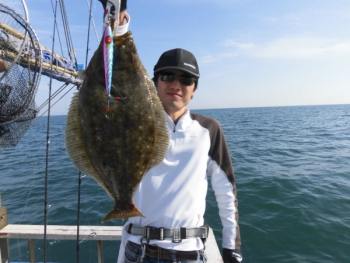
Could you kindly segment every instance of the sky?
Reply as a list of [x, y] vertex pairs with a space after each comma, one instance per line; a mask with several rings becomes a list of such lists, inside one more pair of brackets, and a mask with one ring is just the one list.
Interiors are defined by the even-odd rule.
[[[350, 0], [344, 0], [181, 0], [128, 0], [128, 12], [131, 17], [130, 30], [132, 31], [139, 55], [148, 72], [152, 76], [153, 68], [160, 55], [167, 50], [175, 48], [187, 49], [196, 56], [201, 74], [198, 88], [193, 99], [189, 105], [190, 109], [257, 107], [337, 104], [350, 104]], [[88, 4], [91, 0], [68, 0], [65, 4], [73, 45], [77, 55], [78, 63], [85, 63], [87, 50], [88, 21], [89, 17]], [[45, 0], [26, 0], [29, 13], [30, 24], [38, 36], [41, 43], [51, 49], [54, 24], [53, 7], [57, 1]], [[98, 36], [102, 35], [102, 5], [97, 0], [93, 0], [91, 8]], [[39, 107], [48, 97], [50, 80], [46, 77], [42, 77], [36, 96], [36, 102]], [[52, 115], [67, 115], [72, 93], [71, 91], [50, 110]], [[91, 24], [88, 61], [96, 48], [98, 42]], [[55, 52], [67, 57], [66, 48], [60, 49], [57, 35], [54, 45]], [[59, 16], [57, 22], [60, 32], [62, 44], [66, 45]], [[10, 0], [20, 14], [21, 9], [20, 0]], [[53, 92], [64, 83], [56, 81], [52, 85]]]

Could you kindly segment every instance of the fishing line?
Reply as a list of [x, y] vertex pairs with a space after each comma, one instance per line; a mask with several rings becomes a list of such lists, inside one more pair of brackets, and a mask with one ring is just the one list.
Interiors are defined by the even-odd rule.
[[[65, 35], [68, 53], [68, 55], [71, 61], [74, 60], [75, 67], [77, 68], [77, 62], [76, 55], [74, 50], [73, 43], [70, 32], [68, 20], [65, 7], [64, 0], [61, 0], [59, 1], [60, 5], [61, 15], [63, 26], [64, 33]], [[62, 54], [64, 53], [63, 51], [60, 35], [58, 30], [57, 33], [61, 49]], [[57, 11], [54, 11], [52, 0], [51, 0], [52, 7], [54, 14], [56, 13], [57, 15]], [[54, 21], [56, 22], [54, 22], [57, 28], [58, 28], [57, 24], [57, 20]]]
[[[19, 221], [18, 224], [21, 224], [21, 221], [23, 217], [26, 207], [28, 203], [29, 197], [34, 185], [34, 180], [32, 180], [32, 184], [28, 193], [25, 205], [24, 207]], [[19, 238], [17, 238], [17, 244], [19, 256], [20, 260], [22, 261], [20, 246], [19, 242]], [[33, 178], [36, 170], [36, 165], [37, 167], [38, 160], [37, 160], [34, 165], [34, 169], [33, 173], [31, 177]]]
[[64, 0], [60, 0], [61, 11], [62, 19], [64, 26], [64, 30], [66, 37], [66, 41], [70, 59], [73, 60], [74, 57], [74, 60], [76, 68], [77, 68], [77, 61], [75, 51], [74, 51], [72, 38], [70, 32], [68, 20], [65, 7]]
[[[50, 71], [50, 76], [49, 93], [48, 110], [47, 129], [46, 152], [46, 156], [45, 177], [45, 188], [44, 215], [44, 263], [48, 262], [47, 261], [47, 234], [48, 212], [48, 163], [49, 155], [50, 135], [50, 131], [51, 103], [52, 81], [53, 56], [52, 58], [51, 56]], [[55, 36], [56, 31], [57, 11], [57, 5], [58, 0], [56, 0], [54, 16], [54, 24], [52, 40], [52, 52], [54, 52]]]
[[[81, 241], [80, 243], [79, 239], [80, 233], [79, 235], [80, 227], [80, 211], [81, 199], [80, 201], [81, 195], [81, 183], [82, 179], [81, 175], [81, 171], [79, 171], [78, 176], [78, 195], [77, 222], [77, 231], [76, 250], [76, 262], [79, 263], [80, 247]], [[88, 32], [87, 41], [86, 56], [85, 65], [87, 65], [88, 61], [89, 44], [90, 38], [90, 28], [92, 15], [91, 12], [91, 8], [89, 8]], [[92, 0], [91, 0], [90, 5], [91, 6], [92, 4]]]
[[91, 9], [92, 4], [92, 0], [91, 0], [91, 4], [89, 6], [88, 0], [86, 0], [87, 6], [88, 4], [88, 8], [90, 15], [90, 16], [94, 29], [95, 34], [97, 41], [98, 44], [100, 42], [96, 28], [96, 26], [93, 18], [92, 11], [92, 7]]
[[89, 241], [89, 240], [94, 238], [94, 236], [95, 238], [97, 234], [95, 233], [97, 232], [91, 232], [88, 237], [85, 238], [80, 241], [79, 243], [83, 243]]
[[[32, 180], [32, 184], [27, 196], [26, 202], [24, 207], [20, 218], [19, 223], [20, 224], [24, 214], [26, 207], [28, 203], [29, 197], [33, 188], [34, 184], [34, 180]], [[33, 178], [36, 170], [36, 165], [37, 167], [38, 160], [37, 160], [34, 165], [34, 170], [32, 175], [31, 178]]]
[[[52, 93], [51, 100], [55, 98], [58, 94], [62, 92], [62, 91], [69, 85], [66, 83], [64, 84], [55, 92], [54, 93], [53, 95]], [[48, 103], [49, 99], [47, 99], [47, 100], [43, 102], [41, 106], [38, 107], [38, 112], [45, 107]]]
[[[59, 31], [57, 31], [58, 38], [61, 50], [61, 54], [63, 55], [63, 49], [61, 41], [61, 37], [60, 36]], [[52, 2], [51, 0], [51, 4], [53, 13], [54, 15], [54, 7]], [[53, 22], [56, 24], [56, 27], [58, 27], [57, 24], [57, 21]]]
[[[74, 86], [72, 87], [65, 93], [53, 104], [52, 104], [51, 108], [56, 104], [66, 95], [74, 88]], [[46, 111], [41, 114], [43, 115], [41, 115], [36, 119], [38, 119], [43, 116], [47, 111], [48, 113], [48, 110], [46, 110]], [[33, 124], [37, 122], [37, 120], [33, 122]]]
[[[86, 54], [85, 65], [87, 65], [88, 61], [89, 44], [90, 42], [90, 28], [92, 16], [92, 11], [90, 7], [89, 9], [89, 15], [88, 30], [87, 41]], [[92, 0], [91, 0], [90, 5], [91, 7], [92, 3]]]
[[19, 258], [22, 262], [21, 252], [20, 247], [19, 240], [17, 237], [17, 244], [19, 256]]

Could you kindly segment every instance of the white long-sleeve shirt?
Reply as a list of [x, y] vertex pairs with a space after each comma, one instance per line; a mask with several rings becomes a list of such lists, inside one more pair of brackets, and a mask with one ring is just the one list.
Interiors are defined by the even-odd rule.
[[[191, 113], [187, 111], [175, 125], [171, 118], [166, 114], [170, 138], [170, 144], [163, 162], [146, 173], [136, 190], [133, 200], [136, 206], [146, 217], [131, 217], [125, 225], [131, 224], [138, 226], [148, 226], [169, 228], [180, 227], [198, 227], [204, 224], [204, 214], [206, 205], [207, 183], [207, 178], [209, 174], [219, 209], [219, 213], [223, 227], [223, 247], [230, 249], [240, 249], [240, 235], [237, 221], [238, 217], [235, 183], [231, 159], [222, 130], [218, 122], [211, 118]], [[162, 248], [186, 251], [191, 250], [199, 250], [203, 248], [203, 244], [200, 238], [183, 239], [181, 243], [173, 243], [171, 238], [162, 241], [158, 240], [150, 240], [149, 244], [155, 244]], [[124, 229], [120, 254], [124, 254], [123, 249], [125, 244], [129, 240], [135, 243], [140, 243], [140, 236], [128, 234]]]

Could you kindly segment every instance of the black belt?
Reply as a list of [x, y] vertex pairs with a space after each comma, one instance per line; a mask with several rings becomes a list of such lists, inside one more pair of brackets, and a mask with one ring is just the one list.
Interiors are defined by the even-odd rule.
[[[197, 260], [198, 256], [198, 251], [179, 251], [164, 249], [157, 246], [149, 245], [145, 245], [145, 255], [152, 258], [163, 259], [168, 260], [172, 260], [172, 254], [174, 253], [176, 260], [184, 260], [182, 261], [189, 260], [193, 260], [191, 261]], [[141, 245], [136, 244], [132, 242], [133, 246], [138, 248], [139, 250], [141, 247]]]
[[141, 236], [146, 239], [150, 239], [163, 240], [166, 238], [172, 238], [173, 242], [177, 243], [182, 241], [182, 239], [193, 238], [208, 238], [208, 226], [197, 227], [193, 228], [185, 228], [181, 227], [177, 228], [157, 228], [149, 226], [140, 227], [138, 226], [134, 226], [133, 224], [129, 224], [126, 231], [130, 234]]
[[172, 252], [175, 253], [176, 260], [193, 260], [191, 261], [197, 260], [198, 256], [198, 252], [196, 251], [173, 251], [166, 249], [161, 248], [157, 246], [147, 245], [146, 246], [145, 254], [150, 257], [153, 258], [172, 260]]

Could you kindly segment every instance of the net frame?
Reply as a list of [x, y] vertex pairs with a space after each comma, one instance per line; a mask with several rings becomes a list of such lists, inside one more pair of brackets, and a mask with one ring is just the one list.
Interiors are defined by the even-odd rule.
[[35, 118], [37, 112], [35, 102], [35, 96], [40, 80], [42, 68], [42, 53], [40, 44], [37, 36], [34, 31], [24, 18], [6, 5], [0, 3], [0, 60], [4, 63], [6, 70], [0, 73], [0, 148], [5, 148], [17, 145], [17, 143], [30, 126], [31, 120]]

